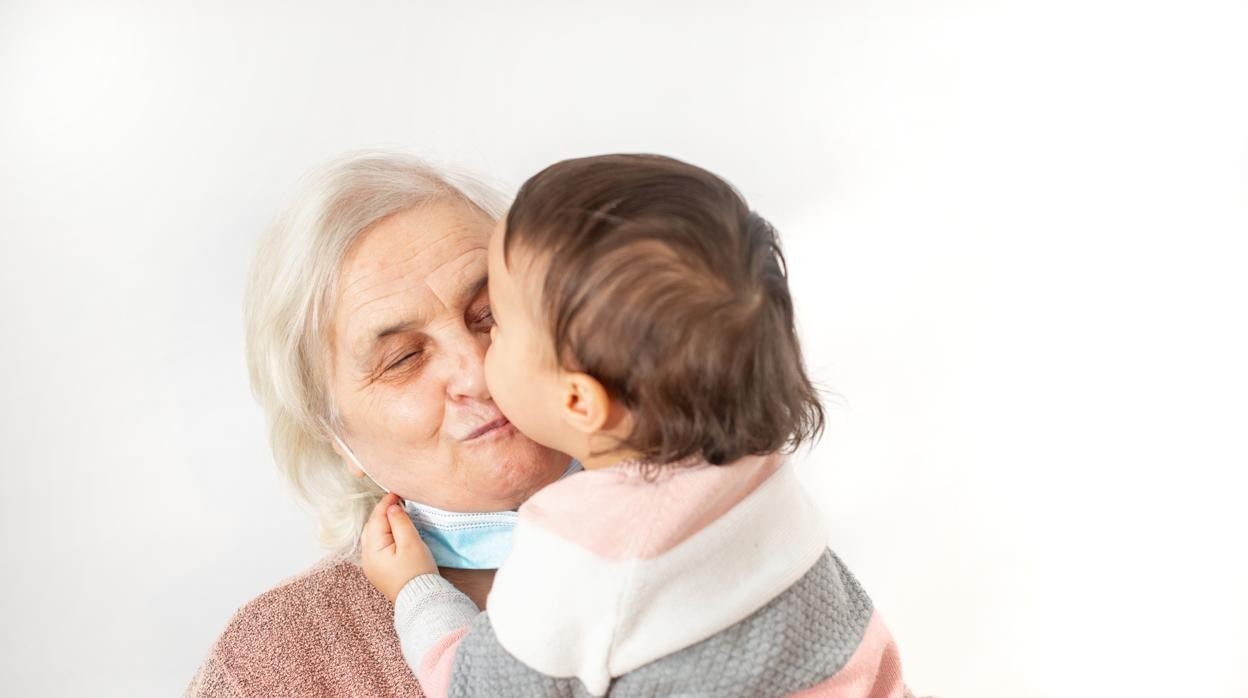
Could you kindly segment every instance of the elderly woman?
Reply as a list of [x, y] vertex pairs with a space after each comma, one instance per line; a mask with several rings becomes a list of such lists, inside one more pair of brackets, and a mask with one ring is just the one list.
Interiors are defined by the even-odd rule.
[[569, 457], [535, 444], [504, 420], [486, 388], [482, 364], [493, 324], [485, 285], [488, 236], [503, 207], [497, 194], [476, 181], [436, 170], [411, 157], [372, 154], [339, 161], [312, 176], [293, 205], [260, 242], [246, 299], [247, 354], [253, 390], [267, 414], [275, 459], [296, 490], [318, 515], [323, 540], [333, 553], [317, 565], [254, 599], [235, 614], [187, 690], [193, 696], [353, 695], [418, 695], [419, 687], [403, 659], [392, 625], [392, 605], [365, 579], [353, 550], [364, 520], [385, 489], [402, 496], [446, 577], [482, 608], [507, 543], [516, 508], [535, 491], [560, 477], [569, 467]]

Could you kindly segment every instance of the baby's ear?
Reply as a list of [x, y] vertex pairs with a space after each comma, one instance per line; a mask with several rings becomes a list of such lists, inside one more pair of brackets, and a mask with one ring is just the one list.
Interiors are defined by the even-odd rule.
[[563, 385], [562, 415], [565, 422], [581, 433], [592, 436], [605, 428], [610, 417], [612, 407], [609, 394], [602, 384], [590, 375], [579, 372], [569, 372], [562, 375]]

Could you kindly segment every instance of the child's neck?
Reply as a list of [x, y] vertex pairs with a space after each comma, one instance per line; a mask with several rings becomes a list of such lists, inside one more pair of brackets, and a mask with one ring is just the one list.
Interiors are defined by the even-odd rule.
[[582, 458], [578, 459], [582, 466], [587, 470], [594, 470], [613, 466], [626, 461], [636, 459], [642, 455], [640, 452], [622, 449], [609, 452], [592, 455], [587, 455]]

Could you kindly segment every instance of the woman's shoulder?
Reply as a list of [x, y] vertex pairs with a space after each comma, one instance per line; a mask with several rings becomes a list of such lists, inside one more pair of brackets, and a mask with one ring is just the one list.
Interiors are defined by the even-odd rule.
[[286, 635], [295, 630], [306, 631], [309, 626], [332, 621], [343, 613], [357, 617], [362, 614], [386, 618], [392, 611], [392, 607], [368, 582], [357, 562], [344, 555], [330, 555], [303, 571], [282, 581], [245, 604], [235, 613], [223, 634], [222, 639], [242, 640], [258, 633], [269, 635]]
[[232, 617], [186, 692], [193, 696], [237, 696], [291, 694], [343, 695], [364, 693], [382, 695], [417, 693], [415, 680], [402, 657], [399, 643], [393, 628], [393, 607], [365, 578], [357, 562], [345, 556], [329, 556], [298, 575], [285, 580], [242, 606]]

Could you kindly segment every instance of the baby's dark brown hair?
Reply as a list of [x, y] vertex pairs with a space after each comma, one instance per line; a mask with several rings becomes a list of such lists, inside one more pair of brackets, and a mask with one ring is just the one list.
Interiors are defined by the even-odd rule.
[[523, 184], [506, 218], [504, 263], [517, 248], [546, 273], [535, 308], [550, 329], [557, 360], [563, 368], [589, 373], [632, 413], [634, 427], [620, 447], [639, 452], [650, 463], [665, 463], [699, 455], [714, 464], [725, 464], [746, 456], [793, 450], [822, 432], [825, 417], [816, 392], [806, 374], [796, 331], [785, 262], [774, 227], [750, 209], [732, 185], [708, 171], [675, 159], [654, 155], [617, 154], [566, 160], [544, 169]]

